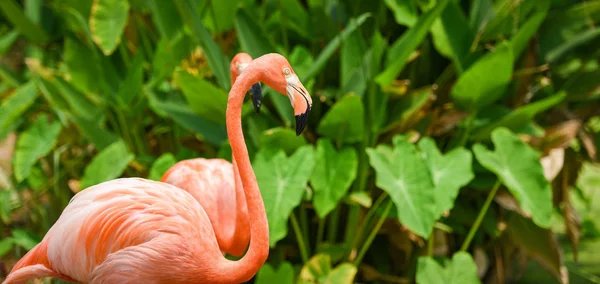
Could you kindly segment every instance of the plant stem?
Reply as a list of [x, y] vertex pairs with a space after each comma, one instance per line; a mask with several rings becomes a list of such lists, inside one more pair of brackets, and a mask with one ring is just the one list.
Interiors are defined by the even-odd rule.
[[340, 206], [337, 206], [331, 213], [329, 216], [330, 220], [330, 222], [327, 234], [327, 239], [330, 244], [331, 244], [335, 243], [337, 232], [339, 218]]
[[311, 248], [309, 234], [309, 227], [307, 215], [306, 211], [308, 211], [303, 207], [301, 205], [299, 209], [300, 213], [300, 223], [304, 239], [306, 242], [306, 246], [309, 253]]
[[358, 244], [361, 240], [364, 229], [369, 222], [372, 217], [374, 213], [381, 205], [384, 202], [388, 195], [384, 192], [379, 196], [371, 207], [371, 208], [367, 213], [365, 217], [361, 223], [358, 227], [356, 231], [350, 233], [354, 235], [354, 237], [350, 250], [351, 250], [358, 246]]
[[325, 221], [325, 219], [323, 218], [319, 218], [318, 222], [317, 235], [316, 240], [316, 244], [315, 251], [318, 251], [321, 245], [324, 233]]
[[361, 248], [356, 259], [354, 260], [354, 264], [357, 268], [358, 267], [373, 241], [390, 212], [393, 204], [391, 200], [388, 200], [385, 208], [383, 212], [375, 226], [370, 232], [365, 242]]
[[430, 238], [428, 240], [428, 246], [427, 255], [429, 256], [433, 256], [433, 252], [435, 239], [434, 235], [435, 233], [435, 229], [434, 229], [431, 234]]
[[308, 253], [307, 248], [305, 245], [304, 238], [297, 220], [294, 212], [292, 212], [290, 216], [290, 220], [297, 240], [301, 255], [302, 258], [305, 263], [308, 261]]
[[497, 180], [492, 189], [489, 193], [487, 198], [476, 219], [467, 236], [461, 247], [460, 251], [466, 251], [469, 246], [483, 219], [489, 207], [501, 184], [500, 180]]

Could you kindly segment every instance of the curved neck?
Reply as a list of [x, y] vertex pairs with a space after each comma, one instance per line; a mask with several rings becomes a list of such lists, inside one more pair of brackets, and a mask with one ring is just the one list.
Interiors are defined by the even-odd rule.
[[255, 275], [265, 262], [268, 256], [269, 250], [269, 238], [268, 223], [263, 201], [254, 172], [252, 168], [245, 142], [242, 129], [241, 118], [242, 106], [246, 92], [251, 86], [259, 81], [259, 74], [256, 72], [243, 72], [237, 79], [230, 90], [229, 95], [226, 113], [226, 122], [227, 132], [232, 151], [232, 157], [235, 161], [235, 166], [237, 166], [244, 192], [250, 217], [252, 215], [250, 242], [247, 253], [239, 261], [231, 261], [221, 257], [220, 269], [216, 273], [227, 279], [237, 283], [249, 281]]

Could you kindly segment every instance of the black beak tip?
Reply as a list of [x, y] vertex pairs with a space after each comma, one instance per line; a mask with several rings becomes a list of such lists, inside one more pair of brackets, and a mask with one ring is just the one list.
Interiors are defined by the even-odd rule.
[[255, 111], [258, 113], [260, 112], [260, 108], [262, 103], [262, 89], [260, 83], [253, 84], [250, 90], [252, 96], [252, 100]]
[[309, 114], [311, 109], [310, 110], [310, 106], [307, 111], [305, 113], [298, 115], [295, 116], [296, 120], [296, 135], [299, 136], [303, 131], [304, 130], [307, 123], [308, 117]]

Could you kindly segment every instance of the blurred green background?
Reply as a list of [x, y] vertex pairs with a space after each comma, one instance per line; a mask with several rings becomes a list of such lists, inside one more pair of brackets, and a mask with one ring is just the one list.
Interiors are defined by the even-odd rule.
[[247, 52], [255, 58], [274, 51], [287, 57], [315, 102], [304, 134], [295, 137], [293, 112], [288, 99], [263, 85], [264, 99], [260, 114], [253, 111], [249, 98], [244, 107], [243, 127], [248, 148], [263, 196], [283, 196], [265, 203], [270, 227], [271, 251], [268, 262], [252, 281], [259, 283], [544, 283], [600, 283], [600, 165], [596, 163], [600, 144], [600, 1], [556, 0], [263, 0], [21, 0], [1, 0], [0, 9], [0, 279], [4, 278], [15, 262], [40, 241], [76, 192], [100, 182], [121, 177], [142, 177], [156, 180], [177, 161], [198, 157], [231, 159], [224, 116], [230, 83], [229, 62], [237, 52]]

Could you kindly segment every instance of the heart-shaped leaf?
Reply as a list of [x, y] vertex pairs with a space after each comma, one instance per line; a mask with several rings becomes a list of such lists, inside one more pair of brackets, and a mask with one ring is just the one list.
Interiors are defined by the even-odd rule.
[[515, 135], [507, 129], [502, 127], [497, 129], [492, 132], [492, 140], [495, 147], [495, 152], [491, 151], [481, 144], [476, 144], [473, 148], [476, 157], [482, 166], [495, 173], [502, 182], [510, 191], [519, 202], [521, 208], [526, 214], [531, 216], [536, 224], [544, 229], [550, 226], [552, 211], [552, 190], [550, 185], [544, 175], [543, 168], [540, 161], [540, 154], [528, 145], [523, 142]]
[[295, 279], [295, 274], [294, 267], [288, 262], [284, 262], [276, 269], [268, 263], [261, 268], [257, 274], [256, 281], [257, 284], [267, 284], [274, 283], [289, 284], [293, 284]]
[[14, 162], [14, 174], [19, 183], [29, 176], [32, 168], [39, 158], [45, 156], [50, 152], [57, 142], [58, 136], [61, 130], [61, 124], [57, 120], [49, 124], [46, 114], [42, 114], [34, 121], [33, 125], [21, 134], [18, 139]]
[[450, 210], [454, 206], [454, 202], [460, 189], [471, 181], [474, 177], [472, 169], [472, 157], [471, 152], [461, 147], [456, 148], [444, 155], [441, 154], [433, 139], [427, 137], [420, 140], [418, 145], [423, 154], [425, 162], [429, 169], [435, 188], [436, 219], [440, 218], [444, 212]]
[[171, 167], [177, 163], [177, 160], [173, 154], [169, 153], [165, 153], [155, 160], [150, 169], [148, 179], [159, 181], [165, 172]]
[[334, 105], [325, 115], [322, 119], [318, 127], [317, 132], [322, 135], [336, 141], [352, 143], [362, 141], [364, 134], [364, 108], [361, 98], [351, 94], [344, 97], [334, 104]]
[[337, 152], [329, 139], [320, 139], [317, 141], [316, 158], [317, 162], [310, 181], [314, 192], [313, 203], [316, 211], [319, 217], [323, 218], [336, 207], [338, 203], [346, 193], [349, 188], [356, 177], [358, 162], [356, 151], [350, 147], [345, 147]]
[[124, 30], [127, 23], [129, 11], [129, 1], [113, 0], [94, 0], [91, 11], [89, 23], [93, 41], [99, 46], [105, 55], [110, 55], [116, 48], [119, 43]]
[[123, 141], [120, 140], [107, 147], [95, 156], [85, 169], [83, 177], [81, 181], [81, 187], [82, 189], [119, 177], [126, 168], [129, 162], [134, 159], [134, 155], [128, 152], [127, 148]]
[[394, 148], [384, 145], [379, 145], [376, 149], [370, 148], [366, 150], [368, 155], [371, 166], [375, 169], [376, 175], [376, 185], [388, 193], [396, 206], [400, 222], [418, 235], [427, 238], [430, 234], [436, 220], [435, 207], [435, 188], [426, 165], [417, 151], [416, 147], [410, 143], [406, 137], [401, 135], [396, 135], [393, 139]]
[[269, 226], [269, 235], [270, 246], [274, 247], [276, 243], [287, 235], [288, 225], [288, 219], [293, 209], [299, 205], [306, 190], [306, 186], [309, 178], [313, 170], [315, 162], [314, 151], [311, 145], [307, 145], [300, 148], [290, 157], [286, 157], [285, 153], [281, 150], [277, 151], [274, 155], [268, 155], [262, 151], [257, 154], [253, 162], [253, 166], [264, 202]]
[[493, 52], [487, 54], [479, 59], [464, 72], [453, 87], [451, 92], [451, 96], [458, 106], [466, 110], [471, 111], [482, 108], [493, 103], [503, 95], [506, 88], [510, 82], [513, 70], [513, 55], [510, 45], [501, 45]]
[[431, 257], [419, 257], [417, 267], [416, 282], [420, 284], [435, 284], [439, 283], [458, 284], [482, 283], [478, 278], [476, 265], [470, 254], [464, 252], [459, 252], [453, 255], [452, 260], [448, 260], [446, 265], [444, 268]]

